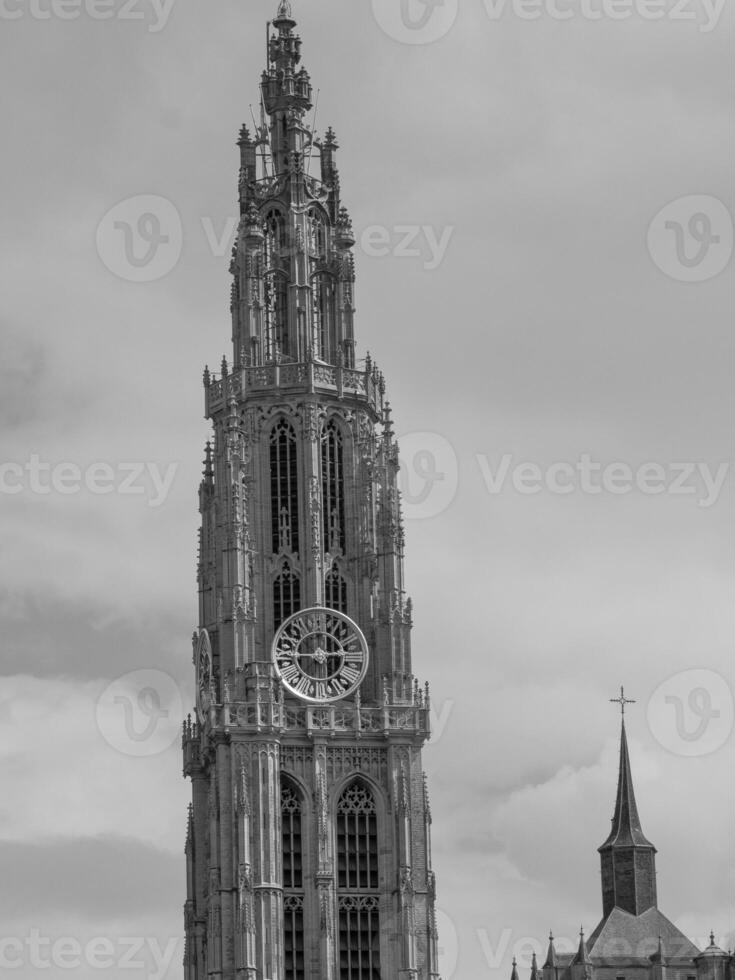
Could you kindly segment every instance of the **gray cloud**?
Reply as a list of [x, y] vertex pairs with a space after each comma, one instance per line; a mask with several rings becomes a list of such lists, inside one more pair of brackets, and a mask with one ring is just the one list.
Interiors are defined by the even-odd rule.
[[5, 921], [23, 917], [41, 927], [64, 911], [65, 915], [82, 914], [91, 923], [128, 917], [134, 908], [144, 924], [146, 916], [166, 914], [172, 905], [183, 904], [181, 897], [185, 882], [181, 861], [175, 855], [164, 853], [135, 839], [102, 837], [94, 839], [62, 840], [33, 843], [0, 843], [0, 871], [5, 882], [13, 882], [12, 887], [0, 890], [0, 913]]
[[[462, 5], [456, 27], [435, 46], [408, 49], [381, 34], [366, 5], [321, 1], [299, 10], [306, 63], [321, 90], [318, 128], [335, 125], [341, 145], [342, 188], [357, 227], [413, 223], [455, 228], [445, 260], [432, 273], [408, 258], [357, 256], [358, 341], [386, 371], [398, 432], [437, 431], [448, 437], [460, 460], [457, 502], [435, 519], [408, 523], [408, 584], [416, 602], [415, 670], [432, 680], [435, 701], [456, 703], [442, 736], [426, 753], [434, 803], [435, 853], [441, 903], [461, 933], [460, 980], [491, 974], [476, 933], [535, 935], [594, 926], [600, 913], [596, 853], [610, 815], [616, 762], [602, 751], [617, 731], [606, 701], [623, 681], [635, 688], [641, 802], [650, 836], [659, 844], [663, 908], [692, 930], [727, 929], [734, 913], [727, 888], [733, 800], [718, 774], [733, 769], [731, 743], [707, 764], [669, 758], [645, 727], [646, 700], [666, 676], [696, 665], [718, 670], [735, 686], [732, 669], [733, 489], [729, 480], [716, 507], [703, 512], [689, 499], [488, 496], [474, 457], [507, 453], [544, 464], [595, 451], [603, 460], [731, 460], [733, 267], [700, 287], [667, 280], [645, 252], [647, 223], [667, 201], [690, 192], [716, 195], [735, 212], [732, 194], [732, 12], [709, 37], [683, 24], [489, 24], [481, 3]], [[269, 3], [252, 10], [227, 0], [216, 7], [178, 4], [165, 30], [150, 35], [146, 24], [92, 21], [3, 23], [3, 162], [4, 214], [1, 412], [10, 458], [179, 460], [183, 465], [170, 499], [158, 513], [118, 500], [2, 500], [2, 671], [79, 679], [115, 676], [144, 663], [188, 679], [195, 596], [196, 485], [204, 437], [200, 380], [204, 362], [216, 366], [229, 341], [227, 255], [213, 256], [200, 221], [209, 216], [217, 229], [236, 212], [237, 132], [256, 96]], [[28, 919], [70, 903], [88, 918], [181, 906], [183, 858], [152, 852], [141, 838], [2, 845], [3, 881], [17, 882]], [[97, 222], [118, 200], [152, 191], [172, 199], [185, 227], [182, 261], [166, 279], [144, 287], [117, 280], [94, 251]], [[74, 782], [95, 804], [95, 830], [106, 818], [116, 831], [139, 801], [115, 799], [103, 758], [95, 780]], [[63, 750], [81, 759], [95, 731], [90, 723], [69, 734]], [[27, 742], [3, 768], [11, 782], [36, 763]], [[154, 775], [166, 800], [181, 792], [178, 754], [171, 752], [169, 783]], [[693, 808], [704, 797], [721, 822]], [[657, 784], [645, 772], [644, 760], [664, 773]]]

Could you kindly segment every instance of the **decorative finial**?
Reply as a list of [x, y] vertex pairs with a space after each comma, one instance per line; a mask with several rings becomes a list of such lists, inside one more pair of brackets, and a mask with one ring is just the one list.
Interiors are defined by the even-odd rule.
[[277, 26], [283, 22], [289, 22], [294, 23], [291, 3], [290, 0], [280, 0], [277, 15], [273, 22]]
[[714, 931], [712, 931], [710, 935], [710, 944], [711, 946], [715, 946], [715, 938]]
[[211, 481], [214, 476], [214, 472], [212, 456], [212, 445], [210, 441], [207, 441], [205, 448], [204, 470], [203, 475], [207, 481]]
[[624, 691], [624, 687], [621, 687], [620, 692], [620, 696], [614, 699], [610, 699], [610, 703], [615, 703], [620, 705], [623, 719], [625, 715], [625, 709], [627, 705], [637, 703], [636, 701], [631, 699], [626, 699]]

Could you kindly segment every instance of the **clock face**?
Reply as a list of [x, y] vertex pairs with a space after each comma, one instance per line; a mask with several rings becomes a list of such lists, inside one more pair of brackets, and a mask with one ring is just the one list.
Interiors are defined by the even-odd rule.
[[202, 630], [199, 635], [196, 658], [197, 662], [196, 671], [197, 688], [196, 693], [196, 704], [197, 712], [200, 722], [204, 723], [209, 709], [211, 700], [212, 658], [211, 643], [207, 630]]
[[337, 701], [354, 693], [364, 678], [368, 665], [368, 650], [366, 641], [359, 627], [348, 616], [333, 610], [319, 607], [296, 613], [287, 619], [278, 630], [273, 642], [272, 656], [282, 682], [288, 691], [309, 703], [327, 703]]

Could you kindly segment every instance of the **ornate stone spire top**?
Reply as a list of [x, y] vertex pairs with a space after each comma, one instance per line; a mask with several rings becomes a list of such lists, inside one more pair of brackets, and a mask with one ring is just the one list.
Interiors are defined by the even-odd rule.
[[296, 25], [296, 21], [293, 19], [292, 6], [290, 0], [280, 0], [278, 10], [275, 18], [273, 22], [276, 27], [292, 27]]

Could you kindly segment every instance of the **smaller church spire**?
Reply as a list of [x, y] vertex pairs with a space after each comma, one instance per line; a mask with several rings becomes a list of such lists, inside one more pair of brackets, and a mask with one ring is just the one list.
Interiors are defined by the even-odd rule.
[[623, 719], [621, 733], [618, 789], [611, 833], [602, 848], [617, 846], [654, 847], [643, 834], [634, 791], [625, 721]]
[[517, 966], [517, 960], [515, 956], [514, 956], [512, 964], [511, 980], [519, 980], [519, 976]]
[[625, 721], [623, 716], [621, 731], [618, 787], [611, 831], [605, 842], [599, 849], [601, 860], [603, 899], [603, 913], [606, 917], [616, 907], [637, 917], [657, 904], [656, 874], [655, 861], [656, 849], [643, 833], [634, 791]]

